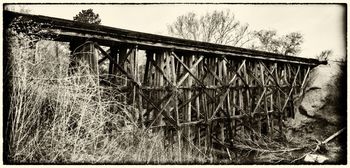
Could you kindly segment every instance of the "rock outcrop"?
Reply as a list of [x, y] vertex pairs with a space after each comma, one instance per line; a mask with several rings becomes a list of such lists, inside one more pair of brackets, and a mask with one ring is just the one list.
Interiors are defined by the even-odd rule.
[[[327, 65], [320, 65], [316, 67], [310, 72], [308, 81], [307, 81], [303, 95], [300, 99], [295, 101], [299, 105], [296, 110], [294, 119], [289, 120], [286, 124], [289, 130], [286, 135], [288, 139], [299, 144], [311, 143], [315, 143], [315, 140], [322, 141], [346, 126], [347, 111], [346, 104], [347, 100], [346, 77], [346, 63], [331, 62]], [[331, 162], [342, 162], [342, 159], [347, 157], [343, 154], [346, 152], [346, 130], [344, 133], [336, 138], [330, 143], [328, 143], [329, 147], [327, 156], [330, 157]]]
[[345, 121], [341, 120], [346, 117], [346, 77], [344, 73], [345, 69], [343, 64], [336, 62], [332, 62], [327, 65], [321, 65], [313, 69], [310, 74], [308, 83], [307, 83], [303, 97], [299, 107], [300, 114], [304, 115], [309, 118], [320, 120], [324, 120], [328, 124], [337, 125], [341, 125]]

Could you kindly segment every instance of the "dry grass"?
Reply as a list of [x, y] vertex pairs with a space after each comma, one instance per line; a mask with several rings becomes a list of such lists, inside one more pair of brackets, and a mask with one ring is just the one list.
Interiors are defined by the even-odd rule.
[[11, 43], [9, 53], [11, 65], [11, 92], [11, 101], [8, 120], [9, 138], [9, 161], [13, 163], [151, 163], [155, 164], [166, 163], [176, 163], [199, 161], [204, 159], [189, 158], [185, 160], [176, 155], [178, 152], [165, 149], [163, 145], [163, 137], [159, 134], [149, 132], [137, 127], [136, 120], [133, 114], [137, 111], [132, 107], [117, 100], [124, 95], [110, 88], [99, 85], [97, 76], [88, 73], [85, 66], [79, 67], [77, 72], [68, 76], [69, 53], [61, 53], [58, 58], [48, 50], [49, 45], [44, 46], [39, 53], [29, 46], [30, 39], [19, 33], [10, 38]]

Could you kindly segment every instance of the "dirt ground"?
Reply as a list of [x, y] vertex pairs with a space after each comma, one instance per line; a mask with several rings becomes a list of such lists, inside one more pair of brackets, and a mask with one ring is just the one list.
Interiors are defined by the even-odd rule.
[[[295, 118], [287, 122], [289, 129], [286, 135], [288, 140], [297, 144], [311, 144], [319, 141], [323, 141], [338, 131], [346, 127], [346, 118], [347, 114], [346, 101], [346, 74], [344, 74], [344, 66], [337, 63], [331, 63], [327, 65], [321, 65], [313, 69], [310, 73], [310, 78], [305, 89], [305, 92], [302, 98], [299, 102], [299, 106], [296, 110]], [[321, 149], [314, 153], [322, 155], [328, 158], [327, 163], [346, 163], [347, 136], [346, 134], [347, 130], [344, 130], [341, 134], [330, 141], [326, 144], [321, 146]]]

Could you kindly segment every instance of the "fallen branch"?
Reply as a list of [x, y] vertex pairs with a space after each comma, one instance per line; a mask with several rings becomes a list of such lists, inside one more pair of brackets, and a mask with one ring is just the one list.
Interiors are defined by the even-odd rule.
[[322, 144], [326, 144], [327, 143], [343, 132], [345, 129], [345, 127], [343, 128], [337, 132], [332, 135], [322, 142]]
[[312, 145], [302, 146], [304, 147], [292, 148], [284, 149], [276, 150], [272, 150], [264, 149], [256, 148], [245, 145], [240, 145], [234, 144], [234, 147], [241, 149], [249, 150], [265, 153], [282, 153], [294, 151], [301, 150], [306, 148], [310, 146]]
[[325, 140], [321, 142], [317, 140], [318, 142], [314, 150], [310, 151], [311, 152], [306, 153], [302, 156], [296, 159], [295, 159], [292, 161], [290, 162], [292, 163], [299, 160], [303, 158], [307, 155], [314, 153], [318, 150], [319, 150], [319, 149], [321, 145], [325, 145], [327, 143], [332, 140], [340, 134], [346, 129], [344, 128], [342, 128], [342, 129], [333, 134]]

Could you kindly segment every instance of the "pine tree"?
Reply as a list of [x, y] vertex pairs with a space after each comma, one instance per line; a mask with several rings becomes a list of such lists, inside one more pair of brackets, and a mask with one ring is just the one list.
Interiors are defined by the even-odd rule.
[[101, 19], [99, 18], [99, 14], [95, 14], [93, 11], [93, 9], [86, 9], [88, 10], [83, 10], [78, 14], [72, 18], [74, 19], [72, 20], [76, 21], [86, 23], [99, 25], [101, 23]]

